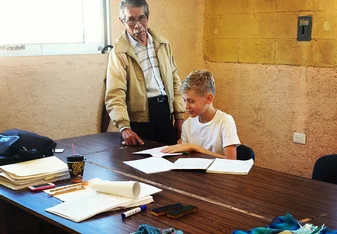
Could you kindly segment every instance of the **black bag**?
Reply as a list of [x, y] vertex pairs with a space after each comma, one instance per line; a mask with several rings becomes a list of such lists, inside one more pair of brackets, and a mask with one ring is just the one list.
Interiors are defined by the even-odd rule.
[[45, 136], [41, 136], [35, 133], [22, 130], [15, 129], [11, 130], [8, 130], [4, 132], [0, 133], [0, 165], [4, 165], [19, 162], [31, 160], [54, 155], [53, 152], [57, 144], [51, 139]]

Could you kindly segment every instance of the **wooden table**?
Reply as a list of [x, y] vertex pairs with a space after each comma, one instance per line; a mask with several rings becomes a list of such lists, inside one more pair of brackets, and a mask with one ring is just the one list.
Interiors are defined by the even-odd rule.
[[[317, 225], [325, 224], [332, 228], [337, 228], [337, 185], [316, 181], [270, 170], [254, 166], [247, 176], [211, 174], [200, 171], [173, 171], [148, 175], [136, 170], [123, 163], [123, 161], [145, 158], [140, 155], [133, 155], [132, 152], [160, 145], [156, 143], [147, 141], [145, 146], [121, 147], [119, 133], [105, 133], [57, 141], [57, 148], [65, 148], [65, 153], [57, 154], [62, 160], [71, 153], [71, 144], [74, 143], [76, 152], [84, 155], [87, 160], [85, 170], [85, 179], [98, 178], [113, 180], [138, 180], [162, 188], [163, 192], [154, 195], [155, 203], [149, 204], [149, 209], [159, 206], [177, 202], [198, 206], [198, 212], [175, 220], [165, 217], [156, 217], [151, 215], [149, 211], [143, 212], [128, 218], [123, 222], [120, 218], [120, 211], [110, 212], [98, 215], [80, 223], [76, 223], [46, 212], [45, 209], [61, 202], [54, 198], [50, 198], [44, 193], [33, 194], [26, 190], [13, 191], [0, 186], [1, 206], [5, 207], [5, 212], [0, 213], [1, 220], [5, 217], [7, 221], [1, 225], [4, 233], [14, 229], [18, 231], [27, 231], [55, 233], [67, 232], [80, 233], [127, 233], [135, 231], [139, 225], [144, 223], [163, 228], [172, 227], [182, 230], [186, 233], [230, 233], [235, 229], [247, 230], [255, 227], [267, 225], [277, 216], [290, 212], [297, 219], [311, 218], [311, 222]], [[19, 210], [26, 219], [34, 219], [34, 221], [22, 223], [13, 227], [9, 220], [14, 219]], [[206, 156], [195, 154], [191, 154], [187, 156], [177, 156], [166, 158], [172, 162], [180, 157]], [[57, 185], [70, 183], [69, 181], [57, 182]]]

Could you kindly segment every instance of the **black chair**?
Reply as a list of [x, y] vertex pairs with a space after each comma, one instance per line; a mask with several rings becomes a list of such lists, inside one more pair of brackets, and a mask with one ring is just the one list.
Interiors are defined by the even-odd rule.
[[312, 175], [312, 179], [331, 183], [336, 184], [337, 184], [337, 154], [330, 154], [332, 155], [328, 155], [320, 157], [316, 162], [314, 166], [313, 174]]
[[250, 147], [243, 145], [239, 145], [237, 148], [237, 159], [240, 160], [246, 160], [253, 159], [255, 162], [255, 156], [254, 152]]

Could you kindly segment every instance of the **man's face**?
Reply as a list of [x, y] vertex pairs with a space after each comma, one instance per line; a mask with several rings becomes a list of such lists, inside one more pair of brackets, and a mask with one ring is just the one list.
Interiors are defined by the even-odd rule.
[[134, 38], [138, 41], [142, 42], [146, 41], [147, 37], [147, 18], [144, 11], [144, 7], [127, 7], [124, 9], [125, 17], [124, 22], [123, 22], [126, 27], [127, 30], [131, 35]]
[[185, 102], [185, 108], [187, 112], [191, 117], [195, 117], [200, 115], [203, 114], [207, 107], [211, 102], [212, 98], [210, 93], [203, 95], [202, 95], [194, 90], [192, 89], [188, 91], [183, 93], [183, 98]]

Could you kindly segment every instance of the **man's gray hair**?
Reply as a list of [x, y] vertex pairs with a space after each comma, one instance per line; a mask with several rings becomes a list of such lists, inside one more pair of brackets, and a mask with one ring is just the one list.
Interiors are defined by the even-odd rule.
[[203, 70], [197, 70], [190, 73], [183, 82], [181, 87], [181, 91], [184, 93], [190, 90], [194, 90], [203, 95], [209, 92], [211, 92], [214, 96], [215, 92], [215, 83], [214, 78], [211, 72]]
[[123, 0], [120, 2], [119, 11], [119, 15], [120, 19], [125, 20], [125, 14], [124, 9], [130, 7], [144, 7], [144, 12], [146, 17], [149, 18], [149, 13], [150, 15], [149, 8], [149, 7], [146, 1], [147, 0]]

